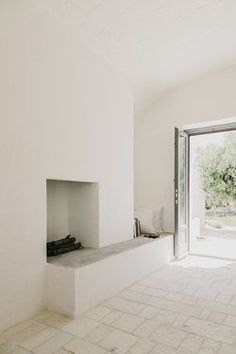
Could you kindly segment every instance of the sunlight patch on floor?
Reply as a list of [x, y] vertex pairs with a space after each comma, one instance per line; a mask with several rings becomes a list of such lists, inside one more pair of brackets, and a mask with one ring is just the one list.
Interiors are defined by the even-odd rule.
[[182, 260], [177, 262], [173, 262], [173, 265], [176, 265], [181, 266], [185, 268], [197, 267], [200, 268], [218, 268], [225, 267], [231, 265], [235, 265], [236, 267], [236, 262], [234, 261], [224, 260], [220, 259], [203, 257], [199, 256], [190, 255]]
[[203, 238], [193, 241], [190, 248], [190, 253], [194, 254], [220, 258], [236, 260], [236, 239], [231, 239], [212, 237], [203, 237]]

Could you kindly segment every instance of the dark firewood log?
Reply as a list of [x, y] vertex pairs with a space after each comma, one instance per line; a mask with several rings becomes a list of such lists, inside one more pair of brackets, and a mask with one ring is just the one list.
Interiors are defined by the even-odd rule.
[[75, 244], [74, 242], [73, 244], [61, 245], [56, 247], [52, 247], [47, 249], [47, 256], [50, 257], [56, 256], [59, 255], [76, 250], [77, 250], [82, 247], [80, 242], [77, 243]]
[[69, 235], [64, 238], [59, 240], [48, 242], [47, 243], [47, 249], [49, 249], [62, 246], [66, 245], [70, 245], [75, 243], [76, 238], [75, 237], [71, 237], [71, 235]]

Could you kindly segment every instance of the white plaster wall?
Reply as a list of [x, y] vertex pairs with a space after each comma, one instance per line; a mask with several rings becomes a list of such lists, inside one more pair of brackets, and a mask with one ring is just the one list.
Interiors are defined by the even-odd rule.
[[1, 200], [0, 223], [1, 244], [0, 251], [0, 328], [6, 327], [31, 315], [44, 306], [46, 256], [45, 252], [46, 232], [46, 179], [85, 180], [97, 181], [100, 185], [100, 246], [122, 241], [132, 237], [133, 191], [133, 150], [132, 95], [126, 81], [110, 67], [77, 40], [77, 34], [72, 24], [64, 20], [64, 13], [57, 13], [57, 3], [55, 2], [52, 11], [47, 9], [47, 1], [0, 1], [0, 118], [0, 157], [1, 175], [0, 190]]
[[100, 235], [99, 230], [99, 187], [97, 183], [79, 183], [79, 188], [76, 183], [72, 183], [69, 187], [69, 196], [70, 194], [69, 203], [70, 231], [82, 244], [82, 246], [93, 247], [99, 247], [99, 239]]
[[47, 180], [47, 241], [52, 241], [60, 239], [70, 234], [76, 237], [76, 241], [80, 241], [83, 246], [92, 247], [99, 247], [99, 188], [98, 183], [51, 180]]
[[67, 182], [51, 181], [47, 181], [47, 241], [53, 241], [62, 238], [66, 236], [70, 233], [69, 210], [69, 190]]
[[209, 121], [221, 120], [236, 116], [236, 101], [235, 97], [236, 87], [236, 65], [218, 72], [192, 81], [179, 88], [172, 91], [158, 98], [156, 104], [140, 119], [135, 121], [135, 207], [155, 208], [164, 207], [164, 229], [170, 231], [174, 231], [174, 127]]
[[74, 318], [75, 298], [75, 273], [74, 269], [62, 267], [58, 267], [47, 262], [46, 269], [46, 301], [47, 309], [54, 312], [63, 314]]

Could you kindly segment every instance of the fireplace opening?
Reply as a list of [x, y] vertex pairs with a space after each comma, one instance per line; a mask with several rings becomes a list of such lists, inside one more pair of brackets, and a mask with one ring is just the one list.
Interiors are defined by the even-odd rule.
[[48, 179], [47, 182], [47, 252], [48, 256], [54, 256], [75, 250], [81, 247], [90, 247], [95, 248], [99, 247], [98, 193], [98, 183], [94, 182], [88, 182], [56, 180]]

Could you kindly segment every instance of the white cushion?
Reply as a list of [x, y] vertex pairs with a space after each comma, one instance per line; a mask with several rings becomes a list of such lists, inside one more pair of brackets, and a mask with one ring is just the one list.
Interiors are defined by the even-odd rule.
[[135, 212], [135, 217], [140, 221], [141, 233], [151, 234], [155, 234], [154, 219], [154, 213], [152, 210], [144, 209], [136, 209]]
[[136, 209], [135, 210], [135, 218], [136, 218], [140, 221], [141, 233], [144, 234], [159, 234], [162, 230], [162, 219], [163, 209], [162, 207], [159, 211], [150, 209], [142, 208], [138, 208]]
[[158, 209], [160, 210], [155, 210], [154, 213], [154, 226], [156, 233], [160, 234], [163, 230], [163, 213], [164, 209], [162, 208]]

